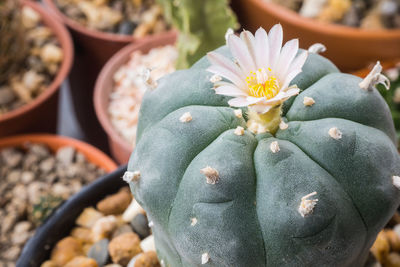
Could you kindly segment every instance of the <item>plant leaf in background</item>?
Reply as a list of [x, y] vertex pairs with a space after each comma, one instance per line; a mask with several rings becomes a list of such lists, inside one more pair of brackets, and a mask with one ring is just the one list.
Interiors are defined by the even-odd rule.
[[207, 53], [225, 44], [224, 36], [228, 28], [237, 29], [239, 26], [235, 15], [229, 6], [229, 0], [157, 0], [164, 10], [164, 14], [167, 21], [179, 30], [178, 46], [179, 54], [177, 65], [178, 69], [188, 68]]

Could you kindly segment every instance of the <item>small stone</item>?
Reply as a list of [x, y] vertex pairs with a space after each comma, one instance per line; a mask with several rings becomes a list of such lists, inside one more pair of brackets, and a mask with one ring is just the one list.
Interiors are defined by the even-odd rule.
[[279, 125], [279, 128], [282, 130], [286, 130], [287, 129], [289, 125], [282, 120]]
[[145, 211], [144, 210], [140, 205], [134, 198], [131, 203], [127, 209], [125, 211], [122, 216], [123, 221], [125, 222], [129, 222], [139, 213], [143, 213], [144, 215]]
[[108, 250], [112, 260], [115, 263], [117, 263], [125, 267], [133, 257], [142, 252], [140, 245], [140, 240], [137, 234], [133, 233], [126, 233], [119, 236], [115, 238], [109, 243]]
[[30, 70], [26, 72], [25, 73], [22, 80], [25, 87], [26, 88], [32, 92], [37, 92], [40, 87], [44, 82], [46, 77], [40, 74], [39, 74], [33, 70]]
[[152, 234], [141, 241], [140, 245], [141, 249], [145, 252], [150, 251], [156, 251], [154, 239], [154, 237]]
[[70, 235], [82, 243], [92, 243], [91, 233], [91, 229], [86, 228], [82, 227], [76, 227], [71, 231]]
[[235, 129], [234, 133], [235, 135], [242, 136], [244, 135], [244, 128], [240, 126], [239, 126]]
[[103, 267], [123, 267], [119, 264], [111, 263], [113, 264], [108, 264]]
[[58, 46], [54, 44], [48, 43], [50, 44], [46, 44], [42, 49], [40, 53], [40, 57], [43, 61], [44, 62], [48, 64], [49, 63], [58, 63], [62, 61], [63, 59], [63, 53], [62, 49]]
[[21, 175], [21, 171], [19, 170], [11, 170], [13, 171], [9, 172], [6, 178], [7, 182], [9, 182], [11, 184], [16, 184], [20, 179]]
[[11, 148], [9, 149], [5, 149], [1, 150], [1, 156], [7, 167], [13, 168], [17, 166], [21, 163], [23, 158], [23, 154], [15, 149]]
[[209, 262], [210, 258], [209, 254], [207, 253], [203, 253], [201, 257], [201, 264], [203, 265]]
[[2, 252], [2, 257], [7, 260], [14, 261], [16, 261], [20, 253], [21, 249], [19, 246], [13, 246], [8, 249]]
[[14, 230], [12, 234], [11, 239], [14, 245], [21, 245], [25, 243], [30, 237], [31, 236], [29, 230], [31, 229], [32, 225], [30, 222], [26, 221], [22, 221], [15, 225]]
[[22, 9], [22, 14], [21, 12], [22, 18], [22, 23], [27, 29], [36, 27], [39, 23], [41, 19], [40, 14], [33, 9], [28, 6], [24, 6]]
[[58, 266], [63, 266], [73, 259], [74, 258], [78, 256], [83, 256], [83, 252], [81, 244], [74, 238], [72, 237], [66, 237], [57, 243], [53, 250], [51, 254], [51, 261], [55, 262]]
[[131, 225], [134, 231], [138, 234], [141, 239], [143, 239], [150, 235], [150, 229], [148, 226], [148, 221], [146, 216], [140, 213], [136, 215], [131, 222]]
[[111, 233], [116, 229], [118, 223], [116, 217], [112, 215], [110, 215], [105, 217], [98, 219], [95, 223], [92, 228], [92, 240], [96, 242], [104, 238], [108, 238]]
[[389, 255], [390, 247], [389, 241], [388, 241], [384, 232], [382, 230], [378, 235], [373, 245], [370, 250], [375, 257], [379, 262], [383, 262], [387, 257]]
[[63, 266], [66, 267], [97, 267], [99, 266], [94, 259], [89, 258], [84, 256], [79, 256], [74, 258], [65, 265]]
[[128, 207], [131, 202], [132, 198], [131, 193], [127, 190], [120, 190], [119, 192], [113, 195], [107, 197], [99, 202], [98, 202], [97, 206], [96, 206], [99, 211], [105, 215], [112, 215], [122, 214]]
[[16, 96], [15, 95], [11, 89], [7, 87], [0, 87], [0, 105], [7, 105], [11, 103], [12, 103]]
[[330, 128], [328, 132], [331, 138], [332, 137], [334, 139], [338, 140], [342, 138], [342, 133], [337, 127], [334, 127]]
[[274, 153], [276, 153], [280, 151], [280, 149], [278, 141], [274, 141], [272, 142], [271, 142], [270, 146], [270, 150]]
[[191, 112], [186, 112], [180, 117], [179, 121], [180, 119], [180, 122], [185, 123], [192, 121], [192, 117], [190, 113]]
[[306, 96], [305, 98], [304, 96], [303, 103], [305, 106], [312, 106], [315, 102], [313, 98], [309, 97]]
[[57, 150], [56, 154], [56, 158], [58, 162], [59, 162], [65, 166], [69, 166], [70, 165], [74, 162], [74, 158], [76, 153], [76, 149], [75, 148], [70, 146], [65, 146], [67, 147], [63, 147]]
[[131, 21], [127, 20], [121, 22], [119, 26], [118, 31], [119, 34], [130, 35], [132, 34], [137, 25]]
[[241, 109], [238, 109], [234, 110], [234, 113], [237, 118], [242, 118], [243, 117], [242, 110]]
[[35, 174], [33, 172], [29, 171], [24, 171], [23, 173], [22, 171], [21, 178], [21, 182], [25, 184], [28, 184], [32, 182], [35, 178]]
[[39, 266], [41, 267], [58, 267], [57, 264], [52, 261], [48, 260], [49, 261], [46, 261]]
[[84, 209], [84, 210], [77, 219], [76, 222], [77, 225], [88, 228], [92, 228], [96, 222], [98, 220], [103, 217], [103, 214], [91, 207], [87, 208]]
[[393, 252], [392, 252], [386, 257], [384, 266], [387, 267], [399, 267], [400, 265], [400, 254]]
[[391, 251], [395, 251], [399, 252], [400, 250], [400, 237], [394, 231], [390, 229], [385, 229], [387, 230], [384, 230], [385, 235], [390, 245], [391, 249]]
[[211, 184], [213, 185], [217, 183], [218, 183], [219, 179], [219, 174], [217, 170], [209, 166], [206, 166], [206, 167], [200, 170], [200, 172], [206, 176], [206, 180], [207, 184]]
[[109, 257], [108, 250], [108, 246], [109, 242], [108, 239], [103, 239], [99, 241], [92, 245], [88, 252], [87, 256], [93, 259], [97, 262], [98, 266], [104, 266], [108, 261]]
[[28, 151], [28, 153], [36, 154], [35, 155], [41, 158], [45, 158], [50, 156], [51, 154], [49, 150], [45, 145], [37, 144], [31, 144]]
[[134, 264], [133, 267], [161, 267], [160, 263], [159, 263], [157, 255], [155, 251], [149, 251], [140, 254], [137, 256]]
[[39, 166], [40, 170], [44, 173], [48, 173], [54, 169], [55, 167], [56, 162], [54, 158], [55, 157], [49, 157], [41, 162]]
[[52, 191], [53, 195], [63, 198], [64, 200], [68, 199], [71, 194], [70, 190], [67, 186], [62, 183], [55, 183], [52, 187]]
[[133, 232], [132, 227], [128, 226], [130, 225], [124, 224], [120, 226], [113, 232], [111, 240], [112, 239], [113, 239], [118, 236], [125, 233]]

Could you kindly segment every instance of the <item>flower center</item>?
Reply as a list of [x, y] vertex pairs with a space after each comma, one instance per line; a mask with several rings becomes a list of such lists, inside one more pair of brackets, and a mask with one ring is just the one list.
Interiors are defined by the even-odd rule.
[[272, 72], [270, 68], [268, 68], [268, 72], [263, 68], [254, 72], [250, 72], [250, 75], [246, 77], [246, 81], [249, 89], [249, 95], [255, 97], [265, 97], [268, 99], [275, 97], [279, 93], [280, 89], [279, 83], [276, 77], [270, 73]]

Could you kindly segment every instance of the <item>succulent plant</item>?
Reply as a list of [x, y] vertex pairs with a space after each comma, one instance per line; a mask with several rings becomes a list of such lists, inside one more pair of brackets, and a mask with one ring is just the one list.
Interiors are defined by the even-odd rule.
[[0, 2], [0, 78], [0, 84], [6, 81], [9, 77], [10, 73], [14, 73], [24, 66], [23, 64], [27, 54], [27, 46], [25, 38], [25, 29], [22, 23], [19, 1], [17, 0], [5, 0]]
[[168, 266], [362, 266], [378, 233], [389, 220], [400, 203], [400, 157], [396, 148], [396, 135], [389, 108], [375, 86], [378, 82], [387, 84], [378, 64], [365, 79], [340, 72], [331, 61], [315, 53], [324, 48], [318, 45], [310, 48], [308, 52], [298, 49], [298, 40], [291, 40], [282, 47], [282, 29], [278, 24], [268, 34], [261, 28], [254, 36], [245, 30], [240, 37], [227, 35], [227, 47], [220, 48], [200, 60], [189, 69], [175, 72], [158, 81], [158, 87], [146, 92], [141, 107], [135, 151], [132, 155], [124, 179], [129, 182], [134, 196], [147, 212], [152, 228], [159, 258]]
[[39, 200], [36, 204], [33, 205], [32, 210], [30, 214], [31, 220], [35, 225], [41, 225], [52, 213], [63, 201], [63, 198], [50, 194], [46, 194], [48, 195], [41, 196]]
[[224, 42], [224, 34], [230, 28], [237, 28], [238, 26], [235, 15], [229, 7], [229, 0], [157, 0], [163, 9], [166, 20], [179, 30], [178, 44], [179, 56], [177, 63], [177, 68], [181, 69], [189, 67], [202, 57], [207, 52], [221, 46]]

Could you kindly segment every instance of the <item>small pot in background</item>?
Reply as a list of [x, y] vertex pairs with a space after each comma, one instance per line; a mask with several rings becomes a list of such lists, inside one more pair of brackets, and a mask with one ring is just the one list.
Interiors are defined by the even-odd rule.
[[22, 4], [31, 8], [40, 14], [42, 20], [45, 25], [50, 28], [57, 38], [60, 44], [64, 56], [63, 61], [57, 74], [52, 82], [47, 89], [31, 102], [19, 108], [6, 113], [0, 116], [0, 137], [27, 132], [55, 132], [57, 124], [57, 114], [59, 89], [62, 83], [66, 78], [71, 68], [74, 52], [71, 38], [65, 27], [38, 4], [33, 1], [22, 1]]
[[131, 44], [120, 51], [108, 61], [102, 70], [95, 85], [94, 98], [94, 104], [97, 117], [107, 135], [111, 153], [116, 160], [121, 164], [127, 163], [133, 150], [133, 145], [126, 141], [117, 131], [112, 124], [108, 113], [109, 97], [113, 89], [114, 83], [113, 77], [116, 71], [129, 60], [132, 53], [136, 51], [140, 51], [146, 53], [153, 48], [159, 47], [164, 45], [173, 44], [176, 42], [177, 34], [172, 31], [169, 35], [164, 37], [164, 38], [150, 39], [144, 42], [137, 44]]
[[343, 71], [354, 71], [362, 68], [370, 63], [379, 60], [390, 60], [394, 58], [400, 57], [400, 29], [382, 30], [365, 30], [334, 24], [327, 24], [319, 22], [313, 19], [303, 17], [294, 11], [266, 0], [232, 0], [232, 5], [239, 18], [239, 21], [244, 29], [255, 32], [259, 27], [270, 29], [274, 24], [278, 23], [282, 24], [285, 38], [288, 40], [295, 38], [299, 38], [301, 48], [307, 48], [315, 43], [322, 43], [328, 48], [324, 55], [331, 60]]
[[115, 193], [122, 187], [127, 185], [121, 178], [126, 170], [126, 166], [123, 166], [115, 171], [100, 178], [89, 185], [84, 187], [80, 192], [69, 199], [62, 205], [58, 208], [57, 212], [50, 217], [40, 228], [39, 227], [34, 235], [26, 244], [17, 262], [17, 267], [40, 267], [41, 263], [42, 263], [49, 258], [51, 250], [58, 241], [67, 235], [75, 225], [75, 221], [85, 207], [94, 206], [98, 202], [108, 195]]
[[117, 52], [125, 46], [134, 43], [138, 43], [150, 39], [163, 39], [172, 33], [169, 31], [139, 39], [129, 35], [113, 34], [89, 29], [70, 18], [61, 12], [55, 4], [53, 0], [42, 0], [47, 8], [61, 21], [69, 28], [74, 40], [76, 53], [75, 60], [69, 79], [73, 105], [78, 123], [84, 134], [84, 139], [104, 151], [108, 151], [107, 137], [99, 123], [94, 112], [93, 101], [93, 89], [98, 75], [105, 63]]

